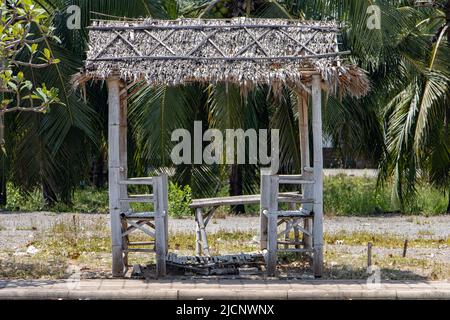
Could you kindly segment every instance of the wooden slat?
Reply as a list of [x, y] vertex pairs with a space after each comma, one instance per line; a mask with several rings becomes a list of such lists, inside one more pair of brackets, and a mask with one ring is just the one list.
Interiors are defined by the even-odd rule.
[[137, 177], [135, 178], [131, 178], [120, 180], [119, 183], [125, 185], [152, 185], [153, 183], [153, 177]]
[[150, 249], [136, 248], [130, 248], [125, 250], [128, 252], [133, 252], [150, 253], [154, 253], [155, 251], [154, 249]]
[[149, 245], [153, 245], [155, 244], [154, 240], [153, 242], [129, 242], [128, 245], [130, 246], [134, 246]]
[[122, 202], [135, 203], [150, 202], [154, 200], [153, 194], [144, 194], [142, 195], [128, 195], [128, 197], [119, 199]]
[[148, 212], [141, 212], [123, 213], [122, 216], [123, 218], [128, 220], [131, 219], [153, 219], [155, 216], [155, 212], [150, 212], [150, 211]]
[[[234, 196], [222, 197], [210, 198], [194, 199], [189, 206], [191, 208], [206, 207], [223, 206], [245, 204], [258, 204], [261, 199], [261, 194], [255, 194], [253, 195], [246, 195]], [[284, 201], [280, 202], [288, 202], [292, 199], [301, 199], [302, 195], [297, 192], [286, 192], [279, 194], [279, 199]], [[309, 199], [304, 201], [310, 201]]]
[[313, 249], [299, 248], [301, 249], [291, 248], [286, 248], [288, 249], [282, 248], [278, 248], [278, 251], [281, 252], [300, 252], [298, 253], [307, 252], [312, 252], [314, 251]]
[[279, 178], [280, 182], [278, 183], [283, 184], [314, 184], [314, 180], [304, 175], [280, 175]]

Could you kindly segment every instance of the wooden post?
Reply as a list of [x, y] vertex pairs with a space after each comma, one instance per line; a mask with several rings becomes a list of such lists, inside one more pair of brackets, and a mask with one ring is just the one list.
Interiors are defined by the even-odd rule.
[[313, 209], [314, 213], [313, 228], [313, 238], [314, 258], [313, 263], [314, 275], [317, 277], [321, 277], [323, 272], [323, 195], [323, 164], [322, 131], [322, 112], [321, 89], [321, 79], [320, 75], [312, 75], [312, 92], [313, 136], [314, 166], [313, 170], [315, 183], [313, 188], [314, 192], [314, 200]]
[[[306, 91], [303, 90], [297, 93], [297, 104], [299, 119], [298, 117], [299, 123], [300, 147], [301, 155], [301, 174], [306, 176], [311, 173], [304, 168], [310, 168], [310, 157], [309, 134], [308, 111], [308, 96]], [[313, 198], [313, 185], [307, 184], [302, 186], [302, 191], [305, 198]], [[303, 234], [303, 240], [305, 248], [309, 249], [312, 248], [312, 239], [308, 234]], [[312, 233], [312, 219], [304, 219], [304, 229]], [[301, 206], [310, 211], [313, 209], [311, 204], [304, 204]]]
[[202, 250], [201, 247], [202, 240], [201, 236], [199, 220], [198, 221], [198, 216], [202, 214], [202, 209], [200, 208], [196, 208], [195, 216], [196, 230], [196, 255], [201, 255]]
[[203, 216], [201, 208], [199, 208], [196, 210], [196, 214], [197, 226], [198, 224], [201, 240], [201, 241], [203, 248], [203, 253], [208, 256], [210, 256], [209, 247], [207, 238]]
[[306, 91], [300, 91], [297, 95], [297, 105], [299, 117], [299, 131], [300, 141], [301, 163], [301, 173], [304, 174], [305, 167], [310, 167], [309, 139], [308, 118], [308, 99]]
[[120, 214], [120, 201], [121, 189], [119, 182], [121, 177], [120, 148], [120, 125], [121, 121], [120, 116], [120, 80], [116, 77], [107, 78], [109, 111], [108, 112], [108, 143], [109, 193], [109, 205], [112, 241], [112, 273], [114, 277], [119, 277], [123, 276], [125, 270], [123, 252], [123, 247], [122, 228]]
[[407, 239], [404, 241], [403, 252], [402, 257], [406, 257], [408, 244], [408, 240]]
[[166, 254], [168, 251], [169, 241], [168, 220], [169, 211], [168, 205], [169, 207], [168, 200], [168, 178], [167, 174], [161, 174], [163, 195], [163, 209], [165, 213], [164, 215], [165, 235], [165, 240], [166, 240], [165, 244]]
[[368, 242], [367, 260], [367, 266], [368, 268], [371, 267], [372, 263], [372, 243], [370, 242]]
[[268, 217], [268, 225], [267, 229], [268, 237], [268, 251], [267, 272], [269, 276], [274, 276], [276, 271], [277, 258], [278, 238], [277, 231], [278, 217], [277, 213], [278, 209], [278, 185], [279, 175], [272, 175], [268, 177], [270, 177]]
[[155, 231], [156, 265], [156, 272], [158, 277], [166, 275], [166, 238], [165, 229], [166, 231], [165, 222], [165, 216], [166, 212], [164, 210], [164, 197], [165, 193], [163, 189], [163, 180], [162, 176], [158, 176], [153, 178], [154, 183], [153, 185], [155, 198], [154, 202], [155, 216]]
[[[120, 173], [120, 179], [123, 180], [127, 179], [128, 175], [127, 164], [128, 159], [127, 156], [127, 93], [126, 90], [124, 96], [120, 96], [120, 103], [119, 136], [119, 151]], [[128, 197], [127, 185], [120, 185], [120, 198], [122, 199]], [[130, 202], [121, 202], [121, 212], [127, 212], [130, 208]], [[126, 89], [126, 84], [124, 84], [124, 85]]]
[[270, 181], [270, 176], [269, 172], [265, 170], [261, 170], [260, 197], [260, 249], [262, 250], [267, 249], [267, 232], [268, 218], [263, 214], [264, 210], [269, 210], [269, 203]]

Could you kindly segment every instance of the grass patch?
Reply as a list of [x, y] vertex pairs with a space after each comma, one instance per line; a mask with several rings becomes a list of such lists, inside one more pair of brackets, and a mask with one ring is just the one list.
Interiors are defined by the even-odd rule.
[[[400, 248], [403, 246], [405, 239], [399, 236], [385, 233], [373, 233], [361, 231], [357, 232], [349, 232], [342, 231], [335, 233], [324, 233], [324, 241], [328, 244], [335, 244], [338, 242], [347, 245], [365, 245], [369, 242], [378, 247], [393, 248]], [[413, 239], [408, 239], [408, 247], [437, 247], [444, 244], [450, 245], [450, 238], [430, 239], [427, 234]]]
[[[351, 177], [343, 175], [324, 178], [324, 208], [325, 214], [338, 215], [367, 215], [384, 213], [389, 212], [398, 212], [399, 208], [391, 198], [391, 186], [390, 184], [377, 188], [376, 179], [367, 177]], [[448, 201], [448, 197], [441, 191], [434, 188], [428, 184], [422, 184], [417, 187], [417, 194], [415, 198], [408, 201], [404, 209], [404, 213], [413, 215], [422, 214], [427, 216], [432, 215], [445, 214]]]
[[[433, 259], [426, 259], [406, 257], [404, 258], [399, 255], [386, 255], [381, 257], [374, 255], [372, 259], [373, 265], [380, 268], [380, 272], [381, 280], [426, 280], [435, 280], [448, 279], [450, 276], [450, 263], [434, 261]], [[324, 277], [331, 279], [367, 279], [369, 275], [367, 272], [367, 259], [365, 255], [355, 255], [332, 249], [326, 248], [324, 255]]]

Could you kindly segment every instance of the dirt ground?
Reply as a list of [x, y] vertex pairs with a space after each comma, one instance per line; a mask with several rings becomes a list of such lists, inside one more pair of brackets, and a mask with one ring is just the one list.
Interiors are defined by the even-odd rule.
[[[450, 216], [412, 216], [387, 215], [380, 217], [325, 217], [324, 225], [325, 237], [325, 260], [329, 278], [359, 278], [364, 277], [367, 254], [367, 241], [374, 242], [373, 253], [375, 264], [379, 263], [386, 276], [391, 279], [417, 278], [448, 279], [450, 271]], [[47, 212], [35, 212], [31, 213], [0, 213], [0, 268], [0, 277], [45, 277], [46, 271], [57, 277], [67, 274], [67, 269], [74, 265], [80, 266], [89, 277], [108, 277], [110, 262], [108, 235], [109, 220], [107, 215], [91, 214], [58, 214]], [[207, 229], [213, 243], [226, 243], [217, 248], [236, 250], [242, 246], [244, 251], [257, 248], [258, 217], [228, 217], [224, 219], [213, 219]], [[183, 236], [175, 236], [175, 247], [184, 242], [191, 242], [195, 231], [194, 219], [170, 219], [169, 225], [170, 233]], [[79, 229], [78, 233], [84, 236], [82, 252], [75, 255], [63, 244], [67, 240], [66, 234], [70, 228], [64, 229], [73, 222]], [[288, 274], [297, 266], [295, 260], [292, 264], [281, 259], [282, 269]], [[242, 235], [230, 241], [229, 247], [221, 234], [238, 233]], [[403, 242], [407, 238], [410, 244], [406, 257], [402, 258]], [[93, 245], [92, 253], [85, 241], [98, 238], [100, 242]], [[62, 239], [53, 237], [54, 230], [61, 230]], [[50, 249], [39, 247], [47, 242], [51, 243]], [[6, 271], [12, 267], [25, 270]], [[193, 245], [186, 245], [187, 250], [193, 249]], [[30, 270], [37, 267], [41, 271]], [[47, 271], [51, 267], [55, 270]]]

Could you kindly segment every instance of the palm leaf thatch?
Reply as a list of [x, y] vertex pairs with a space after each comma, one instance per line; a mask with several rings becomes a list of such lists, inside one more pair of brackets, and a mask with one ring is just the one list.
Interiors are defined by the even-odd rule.
[[311, 72], [319, 72], [328, 88], [333, 92], [359, 97], [365, 95], [369, 88], [368, 79], [364, 71], [352, 65], [344, 65], [339, 51], [337, 37], [339, 30], [335, 22], [312, 21], [300, 21], [276, 19], [261, 19], [237, 18], [229, 20], [208, 20], [194, 19], [160, 20], [149, 19], [138, 21], [96, 21], [89, 30], [90, 43], [85, 68], [82, 73], [75, 77], [76, 84], [81, 84], [91, 79], [103, 80], [115, 74], [125, 81], [136, 81], [144, 79], [150, 84], [174, 86], [194, 81], [212, 83], [226, 82], [249, 88], [259, 85], [269, 85], [276, 88], [285, 85], [296, 88], [303, 88], [310, 80]]

